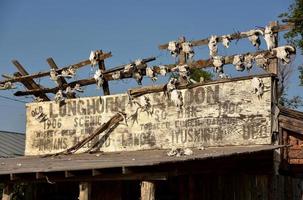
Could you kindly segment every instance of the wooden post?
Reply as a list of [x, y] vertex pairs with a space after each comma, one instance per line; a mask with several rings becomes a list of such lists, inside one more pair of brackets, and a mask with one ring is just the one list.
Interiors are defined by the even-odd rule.
[[[110, 95], [109, 85], [107, 80], [104, 80], [103, 85], [102, 84], [104, 95]], [[104, 73], [105, 69], [106, 71], [105, 64], [104, 60], [100, 60], [98, 63], [99, 67], [99, 69], [103, 71]], [[102, 50], [100, 50], [101, 54], [103, 54]]]
[[[269, 69], [268, 69], [270, 73], [272, 73], [278, 75], [278, 70], [279, 72], [278, 67], [279, 67], [278, 64], [278, 59], [276, 58], [272, 59], [271, 60], [271, 61], [269, 65]], [[278, 32], [274, 34], [276, 43], [275, 42], [275, 47], [279, 46], [278, 45]], [[271, 21], [269, 25], [272, 26], [278, 26], [278, 22], [276, 21], [272, 22]]]
[[91, 183], [87, 182], [81, 182], [79, 185], [79, 198], [77, 199], [82, 200], [90, 200], [91, 198]]
[[141, 184], [141, 200], [155, 200], [155, 184], [153, 182], [147, 181], [142, 181]]
[[12, 200], [13, 188], [12, 184], [5, 184], [3, 189], [2, 200]]

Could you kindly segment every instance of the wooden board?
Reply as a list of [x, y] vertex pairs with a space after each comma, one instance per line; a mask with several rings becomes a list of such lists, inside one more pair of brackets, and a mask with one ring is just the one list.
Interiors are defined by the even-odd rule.
[[[266, 89], [261, 99], [252, 91], [251, 79], [202, 85], [191, 89], [182, 89], [182, 93], [184, 105], [182, 110], [178, 110], [174, 104], [164, 96], [163, 92], [144, 95], [150, 99], [152, 115], [139, 110], [136, 121], [133, 115], [138, 108], [137, 104], [129, 104], [127, 94], [112, 95], [103, 97], [94, 97], [66, 100], [65, 105], [60, 106], [54, 102], [27, 103], [26, 146], [25, 155], [39, 155], [59, 152], [73, 145], [90, 134], [99, 126], [107, 121], [120, 110], [128, 115], [127, 125], [122, 122], [107, 138], [102, 137], [102, 142], [101, 150], [106, 152], [121, 151], [130, 151], [146, 149], [168, 149], [174, 147], [196, 147], [267, 144], [271, 143], [271, 87], [272, 77], [262, 77]], [[41, 111], [46, 116], [44, 122], [38, 122], [37, 117]], [[94, 144], [98, 139], [85, 146], [78, 152], [82, 152]], [[135, 99], [135, 101], [144, 102], [144, 96]]]

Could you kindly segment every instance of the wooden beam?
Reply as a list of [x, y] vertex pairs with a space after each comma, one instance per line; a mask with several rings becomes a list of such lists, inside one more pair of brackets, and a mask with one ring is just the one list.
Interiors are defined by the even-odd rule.
[[[268, 69], [269, 72], [274, 74], [278, 75], [278, 59], [276, 58], [272, 59], [271, 58], [270, 63]], [[276, 44], [275, 42], [275, 47], [278, 47], [278, 32], [275, 32], [274, 36], [275, 38]], [[269, 25], [273, 27], [274, 27], [278, 26], [278, 22], [276, 21], [272, 22], [271, 21]]]
[[[21, 77], [16, 77], [9, 79], [5, 79], [7, 80], [0, 81], [0, 84], [2, 84], [6, 82], [19, 82], [23, 80], [32, 79], [48, 76], [50, 75], [50, 71], [42, 71], [44, 72], [40, 72], [30, 75], [24, 75]], [[91, 64], [90, 60], [85, 60], [75, 64], [69, 65], [65, 67], [58, 69], [56, 72], [60, 73], [62, 70], [66, 70], [67, 69], [71, 66], [76, 67], [74, 68], [78, 69]], [[99, 57], [101, 58], [99, 59], [105, 59], [111, 57], [111, 52], [107, 53], [105, 53]]]
[[12, 200], [13, 192], [13, 185], [8, 183], [4, 185], [3, 190], [2, 196], [2, 200]]
[[77, 199], [82, 200], [90, 200], [91, 198], [91, 183], [87, 182], [81, 182], [79, 185], [79, 198]]
[[[275, 26], [273, 31], [276, 33], [279, 32], [288, 30], [294, 27], [294, 24], [292, 23], [286, 23], [288, 24], [284, 24], [276, 26]], [[206, 39], [196, 40], [190, 41], [190, 43], [194, 46], [196, 46], [207, 45], [209, 41], [209, 38], [204, 38]], [[231, 40], [238, 40], [243, 38], [247, 38], [248, 36], [248, 35], [243, 33], [237, 32], [230, 35], [231, 36]], [[167, 49], [168, 45], [168, 43], [160, 45], [159, 44], [159, 49]], [[222, 36], [218, 36], [219, 42], [222, 42]]]
[[[67, 84], [68, 84], [64, 77], [58, 77], [57, 83], [59, 88], [62, 90], [64, 90], [63, 86]], [[53, 61], [53, 57], [52, 59], [51, 57], [47, 59], [48, 65], [49, 63], [50, 68], [57, 70], [59, 69], [54, 60]], [[69, 94], [68, 93], [67, 98], [74, 98], [77, 96], [74, 94]]]
[[[28, 87], [26, 88], [30, 90], [33, 89], [43, 89], [31, 78], [28, 79], [23, 81], [23, 83], [28, 82], [28, 84], [24, 84], [25, 87]], [[12, 62], [19, 71], [22, 76], [24, 76], [28, 75], [28, 73], [25, 69], [17, 60], [13, 60]], [[46, 94], [39, 92], [41, 93], [36, 94], [36, 96], [38, 96], [44, 100], [46, 101], [50, 100]]]
[[150, 181], [142, 181], [141, 184], [141, 200], [155, 200], [155, 183]]
[[[102, 85], [104, 95], [110, 95], [109, 85], [107, 80], [104, 80], [103, 84]], [[104, 73], [105, 69], [106, 71], [105, 64], [104, 60], [100, 60], [98, 63], [99, 69], [103, 71]], [[99, 51], [102, 53], [102, 50]]]

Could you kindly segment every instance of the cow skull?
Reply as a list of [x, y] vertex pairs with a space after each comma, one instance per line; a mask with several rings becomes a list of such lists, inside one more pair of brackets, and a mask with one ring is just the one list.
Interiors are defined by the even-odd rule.
[[218, 37], [214, 35], [212, 35], [209, 40], [208, 46], [209, 48], [210, 53], [209, 51], [210, 58], [211, 57], [213, 57], [217, 55], [218, 49], [217, 45], [218, 39]]
[[62, 70], [61, 72], [62, 73], [58, 75], [58, 77], [71, 78], [75, 76], [76, 75], [76, 71], [75, 67], [71, 66], [67, 69], [66, 70]]
[[225, 61], [224, 57], [220, 56], [214, 56], [213, 59], [213, 64], [215, 68], [215, 72], [218, 73], [222, 73], [224, 72], [223, 67], [223, 66], [225, 62]]
[[282, 46], [274, 48], [272, 50], [276, 55], [276, 57], [282, 60], [283, 64], [289, 64], [290, 62], [290, 56], [291, 54], [295, 54], [296, 53], [296, 49], [292, 46], [288, 45], [284, 46]]
[[89, 58], [90, 61], [92, 66], [93, 67], [98, 64], [98, 62], [100, 59], [101, 52], [98, 50], [96, 51], [91, 51]]
[[222, 43], [225, 48], [229, 48], [230, 44], [231, 36], [229, 35], [223, 35], [222, 38]]
[[244, 64], [247, 70], [250, 71], [253, 66], [254, 58], [251, 54], [247, 54], [249, 55], [245, 55], [244, 58]]
[[253, 43], [251, 44], [257, 48], [259, 48], [259, 47], [261, 43], [260, 37], [258, 36], [263, 35], [263, 31], [258, 29], [254, 30], [251, 30], [247, 32], [246, 33], [250, 42]]
[[5, 82], [4, 84], [0, 84], [0, 90], [3, 90], [14, 89], [17, 87], [11, 82]]
[[276, 47], [276, 38], [273, 32], [273, 27], [271, 26], [266, 26], [265, 29], [264, 34], [264, 38], [266, 42], [267, 46], [267, 49], [270, 50], [271, 50]]
[[152, 68], [148, 67], [146, 69], [146, 76], [150, 78], [151, 78], [152, 81], [156, 81], [157, 79], [156, 74], [153, 70]]
[[183, 103], [183, 99], [182, 92], [176, 89], [175, 89], [171, 91], [170, 96], [171, 101], [174, 103], [177, 108], [177, 111], [180, 111], [182, 109]]
[[257, 78], [259, 77], [254, 77], [252, 80], [251, 84], [253, 89], [253, 91], [256, 95], [257, 93], [258, 98], [261, 98], [264, 92], [264, 84], [262, 80], [263, 79]]
[[184, 42], [180, 45], [182, 46], [182, 50], [186, 55], [190, 60], [194, 55], [195, 53], [192, 47], [193, 45], [189, 42]]
[[98, 89], [99, 88], [102, 87], [103, 83], [104, 83], [104, 79], [102, 71], [99, 69], [97, 69], [94, 75], [94, 78], [97, 84]]
[[57, 90], [59, 91], [55, 94], [55, 98], [54, 98], [56, 103], [60, 103], [65, 100], [64, 99], [64, 98], [62, 90]]
[[51, 69], [50, 72], [50, 79], [54, 81], [57, 81], [58, 79], [58, 74], [55, 69]]
[[170, 70], [174, 71], [178, 71], [181, 78], [185, 79], [185, 80], [189, 81], [190, 77], [189, 76], [188, 65], [186, 64], [182, 65], [178, 65]]
[[235, 55], [233, 59], [233, 63], [232, 63], [236, 68], [237, 71], [244, 71], [245, 68], [244, 63], [244, 56], [242, 55]]
[[112, 76], [113, 80], [116, 80], [120, 79], [121, 75], [121, 72], [119, 71], [115, 71], [117, 72], [113, 72]]
[[167, 48], [170, 53], [173, 57], [177, 57], [180, 51], [179, 44], [175, 41], [170, 41], [168, 44], [168, 48]]
[[162, 76], [166, 76], [167, 71], [167, 67], [162, 65], [159, 66], [160, 70], [160, 73]]

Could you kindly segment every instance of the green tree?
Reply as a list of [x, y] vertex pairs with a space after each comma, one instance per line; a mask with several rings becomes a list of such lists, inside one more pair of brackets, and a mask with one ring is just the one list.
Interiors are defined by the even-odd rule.
[[[288, 43], [295, 45], [297, 48], [301, 50], [301, 54], [303, 55], [303, 0], [294, 0], [294, 2], [289, 6], [288, 11], [288, 12], [283, 13], [279, 16], [282, 20], [282, 22], [286, 22], [293, 23], [295, 27], [288, 32], [284, 35], [284, 37]], [[295, 109], [301, 106], [303, 106], [303, 101], [301, 97], [297, 96], [293, 97], [294, 98], [288, 99], [286, 96], [286, 90], [284, 86], [282, 86], [282, 90], [280, 94], [281, 95], [280, 102], [283, 105], [287, 107], [293, 108]], [[298, 66], [299, 73], [300, 85], [303, 86], [303, 65], [299, 65], [301, 66]]]

